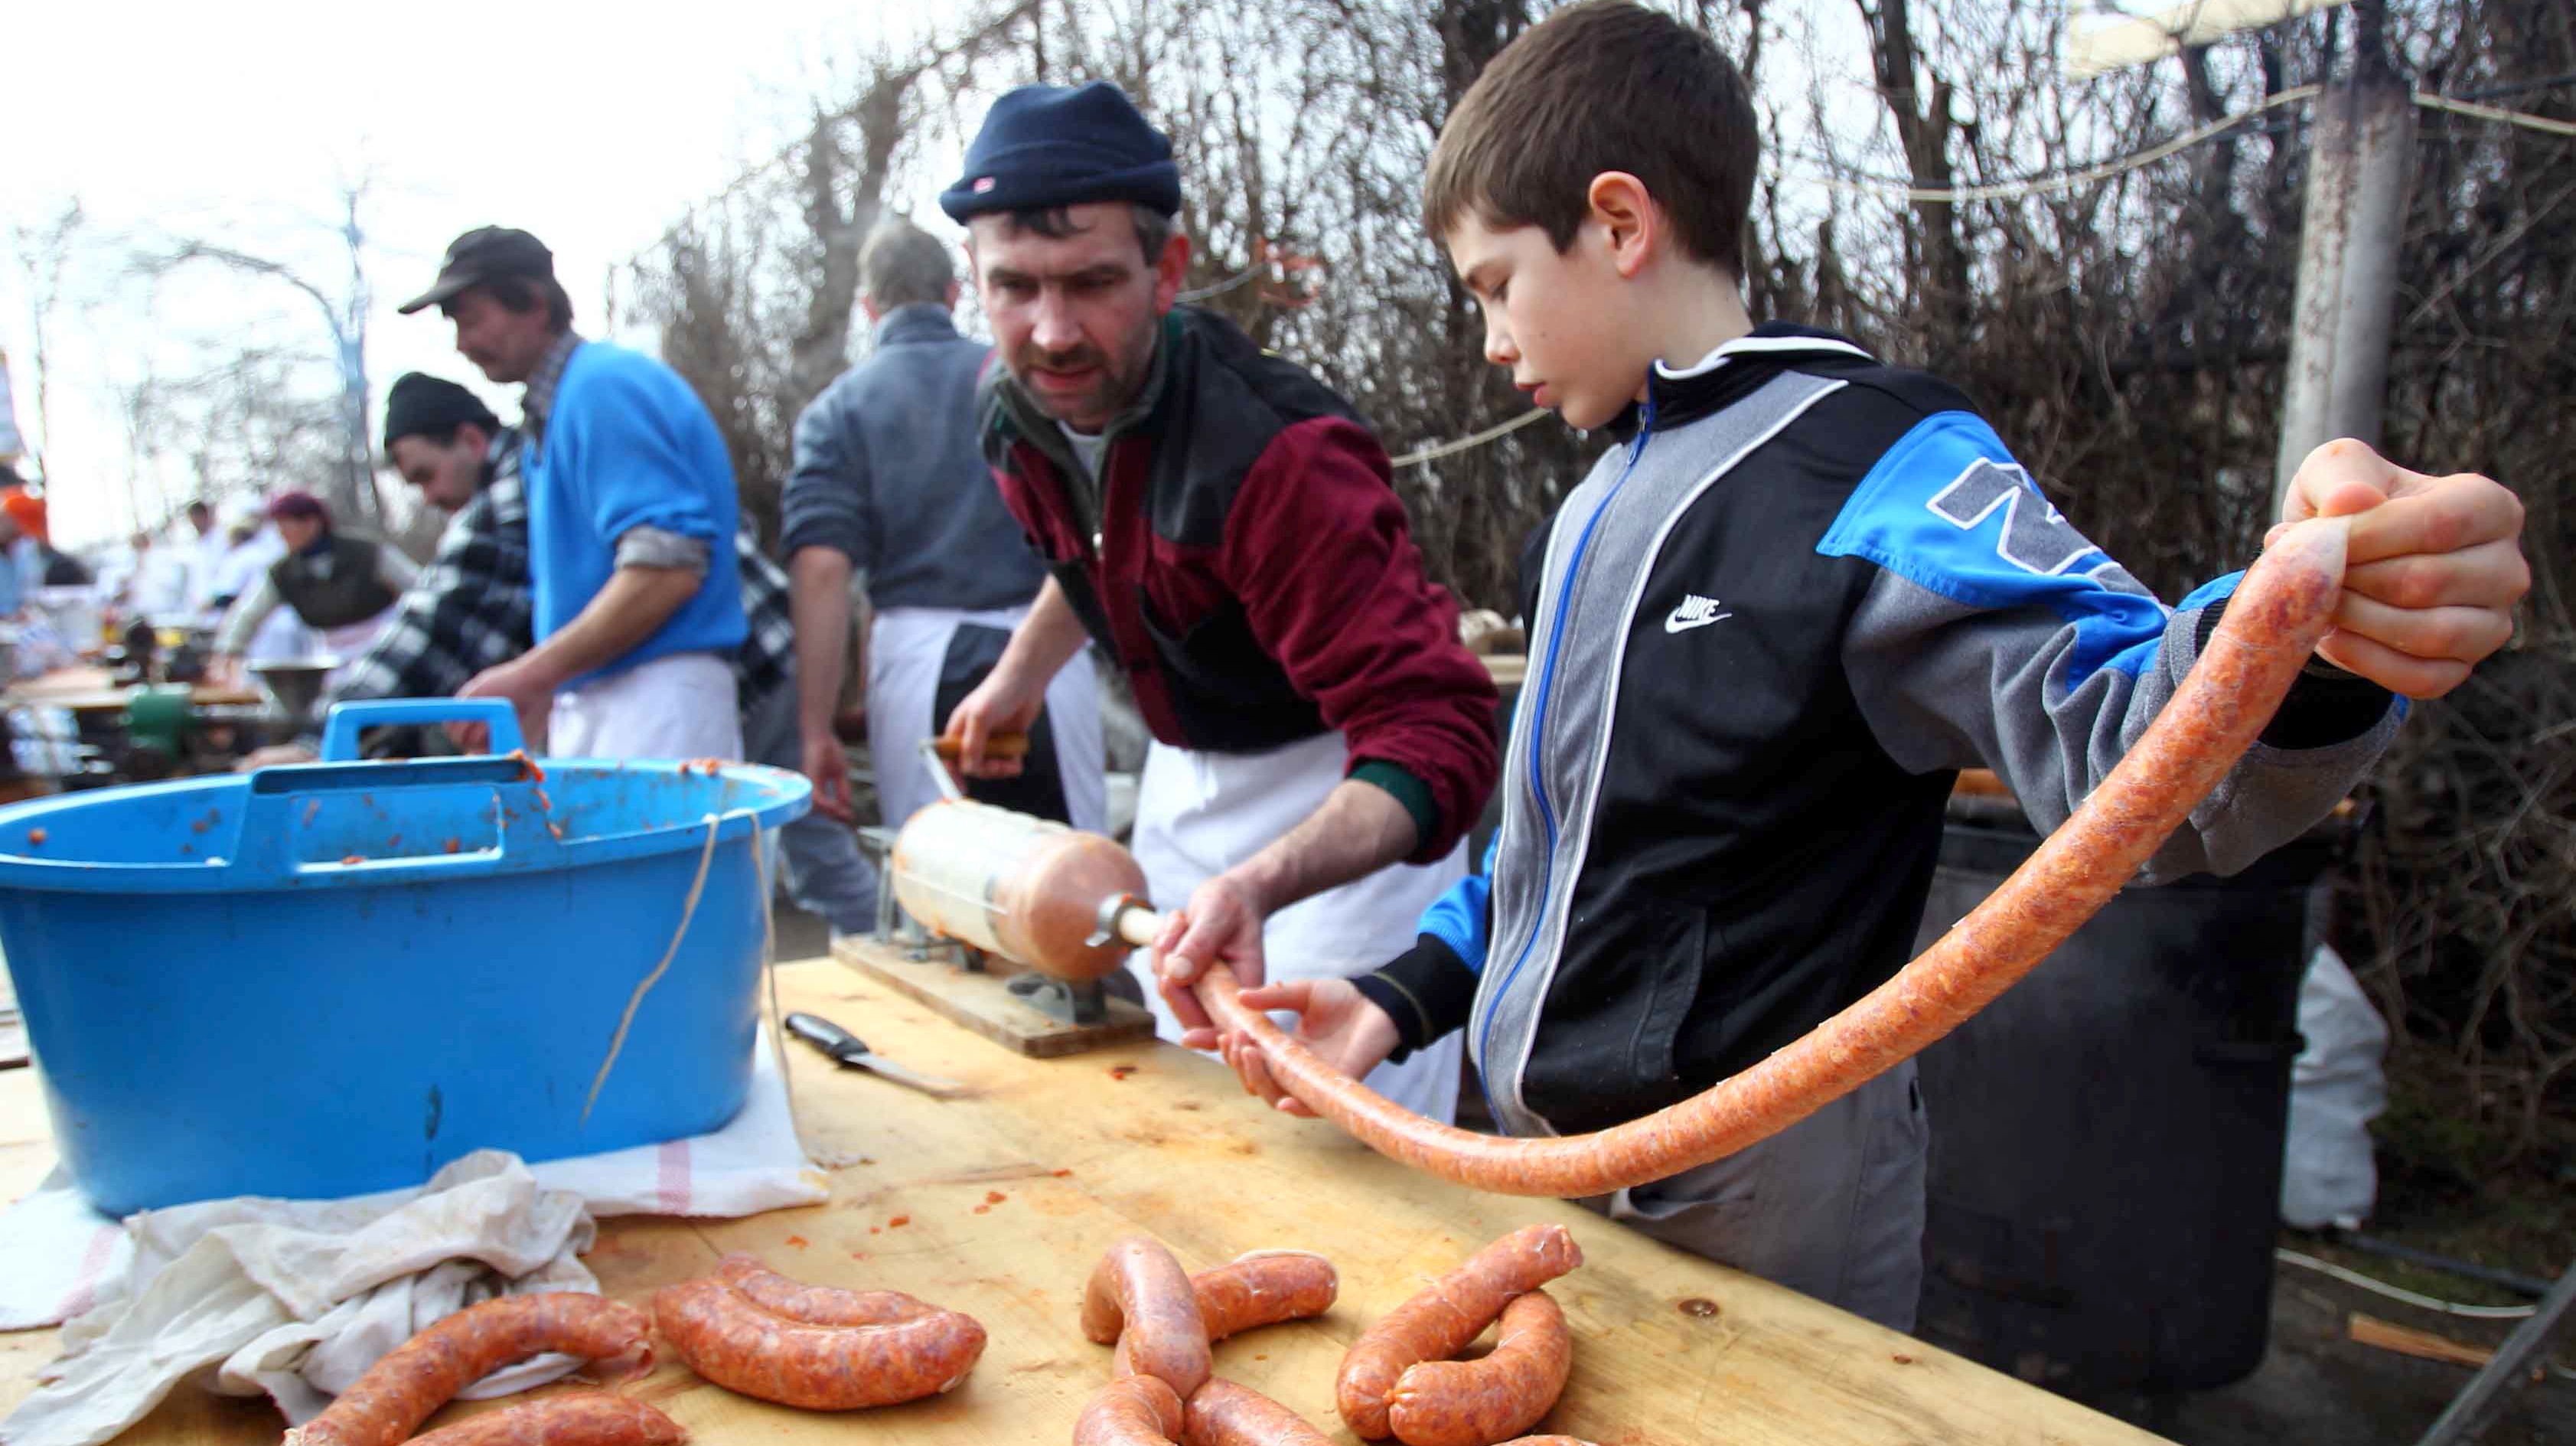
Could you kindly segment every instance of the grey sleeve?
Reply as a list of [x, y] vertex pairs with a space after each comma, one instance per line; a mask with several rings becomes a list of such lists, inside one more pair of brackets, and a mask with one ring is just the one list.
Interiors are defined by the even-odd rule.
[[857, 568], [873, 571], [875, 542], [870, 477], [865, 442], [852, 411], [834, 389], [813, 401], [799, 418], [794, 432], [791, 471], [782, 493], [779, 556], [790, 558], [801, 548], [824, 545], [845, 553]]
[[702, 577], [708, 574], [712, 556], [710, 545], [702, 539], [652, 526], [636, 526], [617, 537], [613, 563], [618, 568], [637, 567], [688, 571]]
[[251, 589], [233, 602], [223, 618], [215, 643], [217, 654], [238, 655], [242, 653], [253, 636], [283, 600], [268, 571], [263, 568]]
[[[1843, 662], [1861, 713], [1890, 757], [1916, 772], [1986, 765], [2004, 778], [2037, 828], [2052, 829], [2105, 777], [2168, 701], [2198, 654], [2205, 611], [2218, 601], [2167, 614], [2160, 635], [2142, 635], [2105, 660], [2100, 638], [2081, 639], [2076, 625], [2046, 605], [1980, 608], [1881, 568], [1864, 596], [1845, 638]], [[2141, 879], [2153, 883], [2195, 872], [2233, 874], [2324, 818], [2385, 751], [2403, 715], [2402, 705], [2383, 690], [2303, 677], [2291, 699], [2306, 703], [2304, 737], [2329, 740], [2307, 748], [2258, 741], [2148, 863]], [[2149, 597], [2146, 589], [2113, 564], [2093, 575], [2107, 589]], [[2317, 727], [2319, 704], [2336, 714], [2335, 726]]]

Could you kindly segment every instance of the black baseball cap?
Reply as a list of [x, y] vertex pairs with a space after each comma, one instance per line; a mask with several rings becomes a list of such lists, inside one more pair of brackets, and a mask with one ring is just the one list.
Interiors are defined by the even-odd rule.
[[467, 231], [452, 242], [443, 258], [433, 287], [399, 307], [397, 313], [406, 315], [447, 302], [476, 285], [511, 276], [548, 280], [553, 276], [551, 251], [531, 233], [510, 228], [487, 226]]

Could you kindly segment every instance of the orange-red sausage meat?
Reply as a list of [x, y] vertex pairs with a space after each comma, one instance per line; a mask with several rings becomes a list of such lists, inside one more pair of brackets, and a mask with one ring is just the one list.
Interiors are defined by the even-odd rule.
[[1247, 1387], [1219, 1378], [1210, 1378], [1188, 1399], [1181, 1446], [1331, 1446], [1331, 1438], [1283, 1405]]
[[1483, 1446], [1518, 1435], [1541, 1419], [1561, 1395], [1570, 1371], [1572, 1343], [1562, 1311], [1543, 1289], [1513, 1299], [1501, 1312], [1495, 1349], [1474, 1361], [1424, 1361], [1403, 1371], [1386, 1412], [1393, 1435], [1407, 1446]]
[[1186, 1400], [1209, 1376], [1209, 1335], [1190, 1279], [1165, 1245], [1141, 1234], [1120, 1239], [1105, 1252], [1088, 1280], [1082, 1314], [1084, 1334], [1096, 1341], [1117, 1340], [1116, 1370], [1158, 1377]]
[[284, 1446], [397, 1446], [459, 1391], [504, 1366], [552, 1351], [582, 1357], [603, 1380], [642, 1372], [652, 1360], [647, 1317], [636, 1308], [588, 1294], [544, 1293], [503, 1297], [481, 1303], [437, 1321], [376, 1362], [320, 1416], [285, 1435]]
[[943, 1310], [883, 1324], [851, 1326], [818, 1325], [792, 1320], [765, 1309], [718, 1276], [666, 1287], [654, 1296], [655, 1322], [676, 1351], [700, 1376], [737, 1393], [804, 1409], [845, 1410], [893, 1404], [943, 1392], [963, 1381], [987, 1341], [981, 1325], [960, 1313]]
[[1074, 1446], [1170, 1446], [1180, 1438], [1184, 1417], [1183, 1402], [1167, 1384], [1150, 1375], [1134, 1374], [1115, 1379], [1094, 1396], [1077, 1419], [1073, 1438]]
[[682, 1426], [648, 1404], [603, 1392], [579, 1392], [480, 1414], [463, 1422], [410, 1438], [409, 1446], [676, 1446], [689, 1438]]
[[1458, 1268], [1415, 1295], [1364, 1332], [1345, 1357], [1337, 1381], [1337, 1409], [1353, 1431], [1365, 1439], [1383, 1439], [1392, 1433], [1387, 1412], [1401, 1376], [1417, 1363], [1449, 1359], [1481, 1334], [1510, 1301], [1581, 1265], [1581, 1251], [1564, 1225], [1543, 1224], [1524, 1227], [1488, 1244]]

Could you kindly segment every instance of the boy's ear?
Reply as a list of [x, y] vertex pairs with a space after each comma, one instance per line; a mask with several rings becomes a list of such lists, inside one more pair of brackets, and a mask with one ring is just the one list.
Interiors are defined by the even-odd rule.
[[1642, 181], [1630, 173], [1609, 170], [1595, 176], [1587, 189], [1589, 220], [1601, 227], [1610, 245], [1612, 262], [1623, 279], [1633, 279], [1661, 244], [1664, 217]]

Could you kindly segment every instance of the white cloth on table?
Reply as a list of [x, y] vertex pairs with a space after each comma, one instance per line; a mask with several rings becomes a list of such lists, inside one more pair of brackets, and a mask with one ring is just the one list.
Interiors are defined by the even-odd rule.
[[[1348, 742], [1336, 731], [1259, 754], [1222, 754], [1151, 744], [1140, 786], [1132, 847], [1158, 908], [1180, 908], [1200, 884], [1249, 858], [1307, 818], [1344, 779]], [[1359, 976], [1412, 948], [1423, 911], [1466, 873], [1464, 843], [1435, 865], [1392, 865], [1276, 912], [1265, 923], [1263, 943], [1267, 977], [1272, 980]], [[1398, 1064], [1382, 1064], [1364, 1079], [1369, 1087], [1406, 1108], [1442, 1123], [1454, 1122], [1464, 1034], [1454, 1032]], [[1180, 1025], [1154, 984], [1152, 951], [1139, 951], [1127, 965], [1143, 986], [1162, 1038], [1177, 1040]]]
[[[920, 743], [943, 732], [947, 720], [937, 713], [936, 704], [952, 639], [960, 625], [976, 625], [1011, 632], [1027, 614], [1026, 606], [992, 611], [900, 606], [874, 614], [867, 647], [866, 711], [873, 776], [883, 826], [898, 830], [911, 815], [943, 797], [920, 752]], [[1106, 830], [1106, 791], [1098, 683], [1087, 648], [1079, 652], [1049, 681], [1045, 705], [1071, 825], [1094, 833]]]
[[[117, 1353], [69, 1357], [46, 1373], [76, 1395], [48, 1386], [0, 1425], [5, 1446], [86, 1446], [112, 1438], [176, 1385], [210, 1366], [209, 1388], [231, 1394], [271, 1394], [297, 1422], [413, 1330], [494, 1292], [516, 1261], [532, 1260], [512, 1289], [596, 1289], [574, 1254], [589, 1245], [593, 1218], [632, 1213], [731, 1218], [827, 1200], [829, 1178], [808, 1161], [798, 1140], [779, 1062], [763, 1034], [746, 1107], [724, 1128], [703, 1136], [524, 1166], [505, 1153], [482, 1151], [453, 1162], [426, 1187], [336, 1202], [216, 1201], [139, 1214], [122, 1224], [97, 1214], [60, 1173], [0, 1216], [0, 1330], [35, 1328], [71, 1318], [63, 1340]], [[322, 1225], [344, 1230], [441, 1190], [473, 1189], [402, 1224], [372, 1226], [365, 1249], [313, 1238]], [[416, 1221], [460, 1209], [479, 1223], [445, 1240], [464, 1244], [444, 1254], [417, 1242]], [[557, 1362], [488, 1379], [482, 1396], [539, 1384], [571, 1367]], [[395, 1256], [417, 1262], [356, 1294], [333, 1294]], [[274, 1292], [259, 1282], [272, 1267], [242, 1263], [245, 1256], [292, 1265]], [[564, 1247], [539, 1256], [533, 1243], [560, 1229]]]
[[708, 651], [669, 654], [559, 692], [554, 700], [544, 753], [562, 758], [690, 760], [704, 758], [740, 760], [743, 755], [736, 680], [730, 660]]

